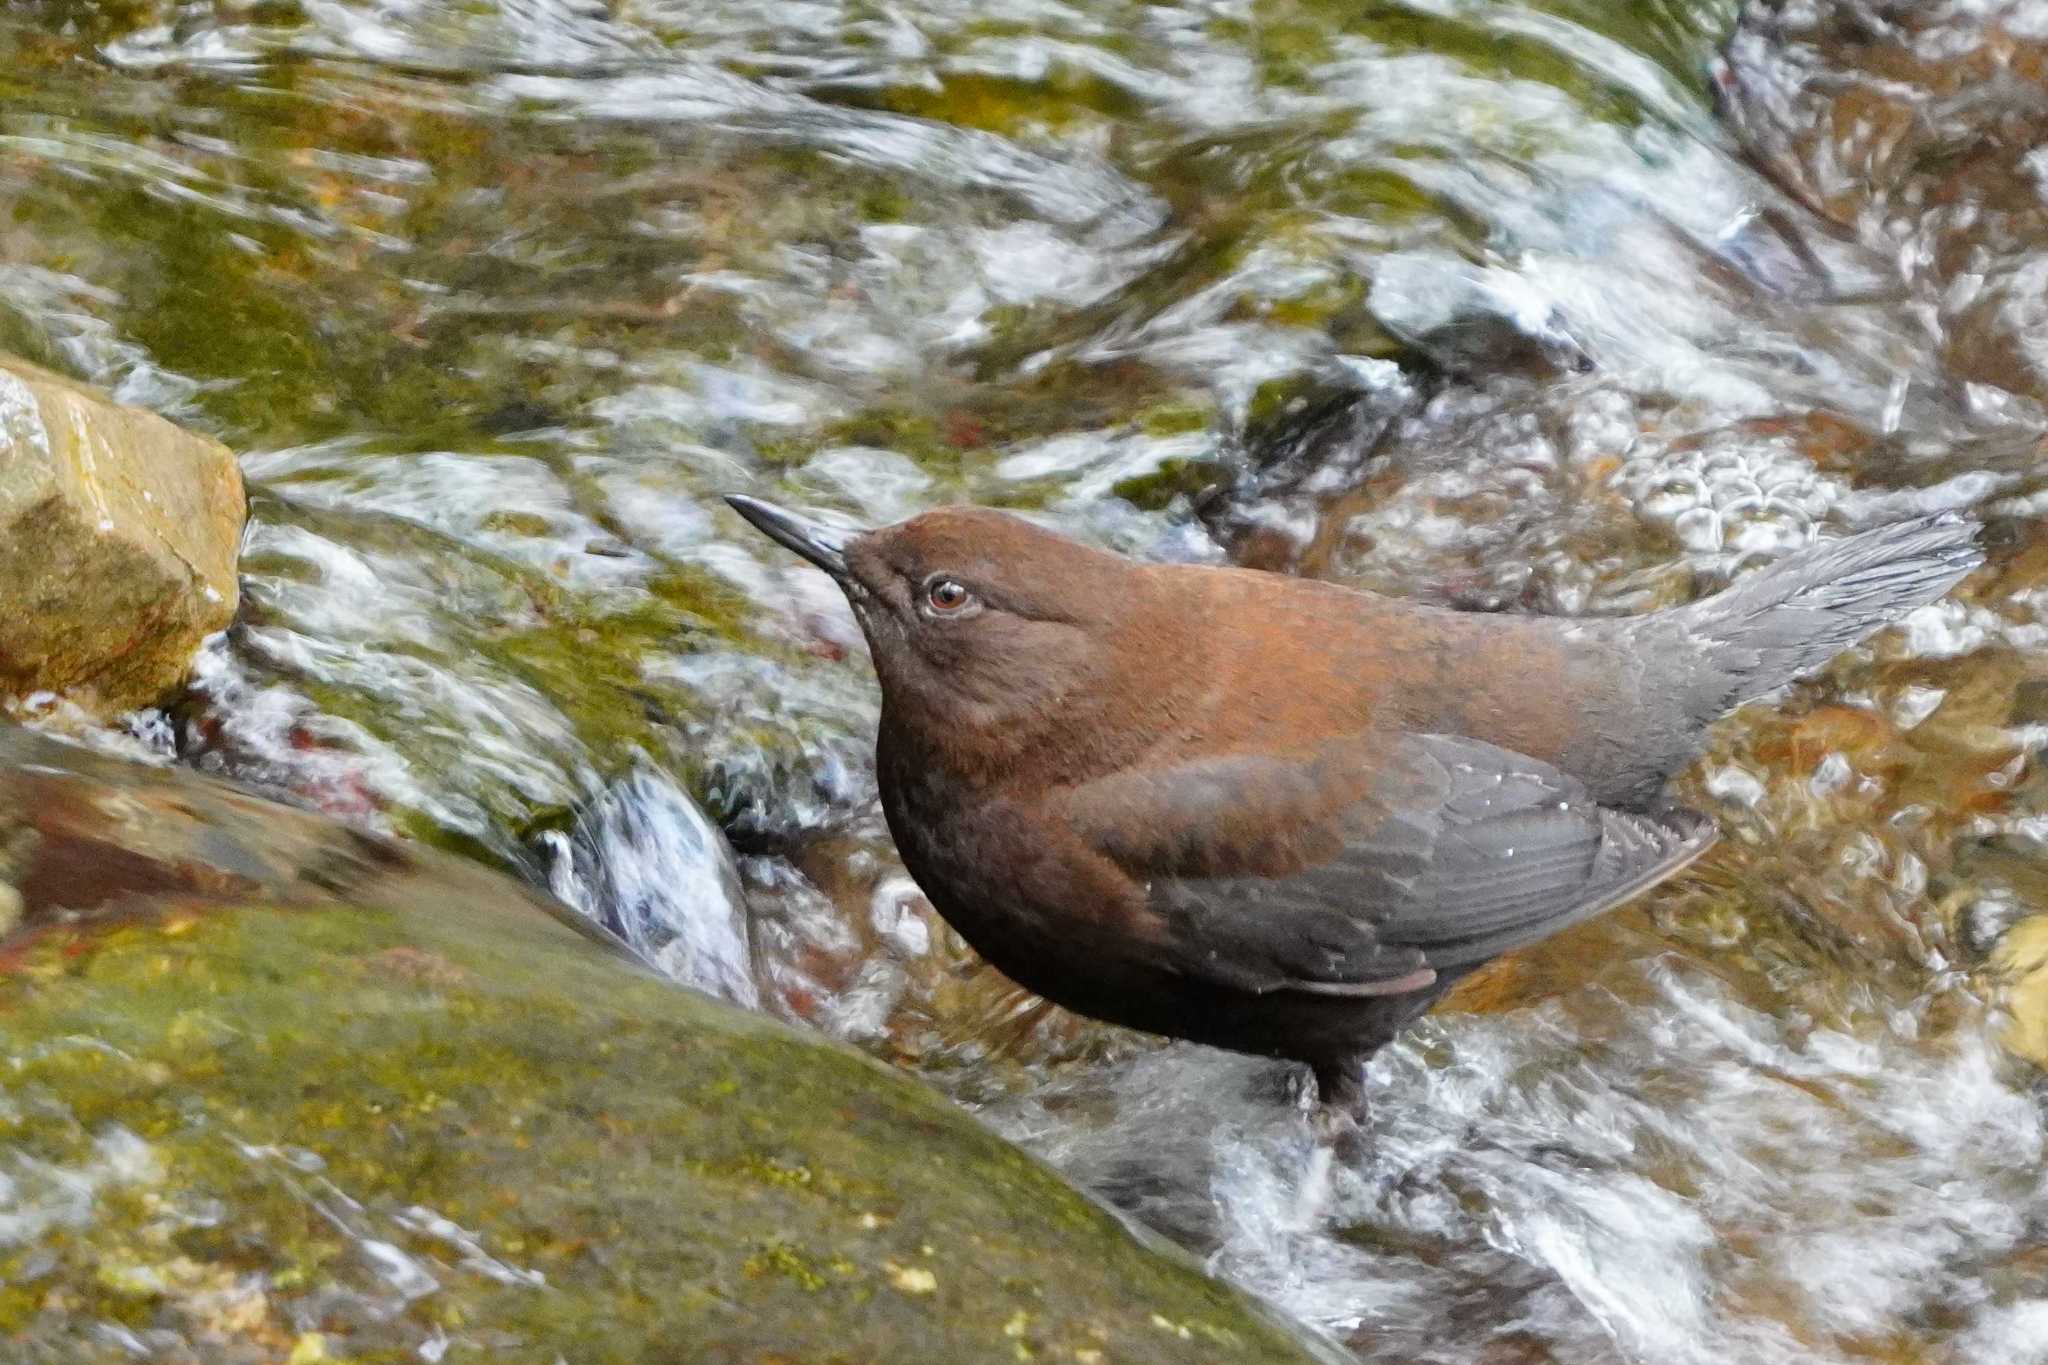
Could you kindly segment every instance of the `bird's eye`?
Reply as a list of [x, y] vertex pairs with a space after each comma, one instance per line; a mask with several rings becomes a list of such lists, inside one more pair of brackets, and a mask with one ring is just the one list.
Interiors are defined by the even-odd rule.
[[944, 615], [956, 614], [966, 608], [972, 600], [972, 595], [968, 589], [957, 581], [947, 578], [937, 578], [926, 586], [926, 600], [930, 608], [936, 613]]

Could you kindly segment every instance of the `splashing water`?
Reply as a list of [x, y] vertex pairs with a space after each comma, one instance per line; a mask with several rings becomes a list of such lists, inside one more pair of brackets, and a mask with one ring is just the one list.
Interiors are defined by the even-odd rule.
[[[1508, 1016], [1434, 1018], [1374, 1063], [1373, 1096], [1383, 1107], [1370, 1166], [1338, 1171], [1333, 1197], [1305, 1223], [1292, 1202], [1308, 1162], [1308, 1126], [1280, 1100], [1285, 1078], [1270, 1065], [1174, 1047], [994, 1109], [999, 1126], [1209, 1255], [1217, 1270], [1260, 1287], [1302, 1318], [1347, 1335], [1366, 1360], [1486, 1360], [1489, 1344], [1518, 1341], [1570, 1360], [1838, 1360], [1881, 1346], [1910, 1357], [1955, 1334], [1994, 1335], [2020, 1305], [1983, 1297], [1987, 1276], [2033, 1250], [2048, 1203], [2039, 1103], [2012, 1084], [2012, 1063], [1977, 1034], [1920, 1038], [1931, 1001], [1894, 1011], [1867, 1006], [1833, 1027], [1753, 1011], [1698, 966], [1651, 958], [1613, 969], [1586, 991]], [[1114, 1118], [1077, 1125], [1070, 1112], [1102, 1102], [1106, 1090]]]
[[[2040, 1099], [2027, 977], [2048, 822], [2032, 758], [2048, 733], [2044, 175], [2048, 7], [2022, 0], [1736, 4], [1729, 0], [1196, 0], [908, 5], [396, 0], [164, 9], [24, 2], [0, 6], [9, 99], [0, 113], [0, 343], [218, 433], [243, 452], [253, 492], [242, 622], [204, 655], [191, 699], [129, 728], [149, 746], [339, 813], [524, 869], [692, 984], [822, 1027], [926, 1076], [1060, 1167], [1372, 1361], [2048, 1361]], [[880, 520], [960, 498], [1015, 508], [1092, 542], [1153, 557], [1256, 565], [1464, 607], [1599, 615], [1678, 603], [1821, 535], [1951, 506], [1991, 522], [1994, 568], [1789, 696], [1728, 724], [1681, 794], [1716, 815], [1728, 837], [1704, 864], [1633, 909], [1481, 977], [1374, 1063], [1374, 1155], [1303, 1209], [1307, 1131], [1282, 1068], [1101, 1030], [1028, 999], [977, 962], [907, 884], [873, 808], [874, 689], [857, 631], [830, 584], [753, 538], [715, 498], [736, 489]]]
[[746, 1007], [760, 1003], [752, 972], [738, 868], [722, 834], [664, 774], [642, 768], [583, 812], [572, 835], [550, 830], [542, 837], [552, 859], [547, 884], [556, 897], [604, 922], [659, 969], [679, 981]]

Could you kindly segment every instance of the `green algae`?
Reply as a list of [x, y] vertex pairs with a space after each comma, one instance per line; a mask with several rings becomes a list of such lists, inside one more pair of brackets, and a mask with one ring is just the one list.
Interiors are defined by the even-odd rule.
[[185, 902], [103, 924], [48, 932], [12, 956], [0, 988], [0, 1036], [17, 1063], [0, 1095], [0, 1147], [89, 1188], [56, 1225], [0, 1252], [0, 1337], [37, 1359], [88, 1358], [99, 1322], [169, 1333], [220, 1362], [279, 1359], [314, 1325], [335, 1359], [395, 1362], [438, 1334], [495, 1343], [495, 1360], [661, 1360], [913, 1361], [1008, 1358], [1022, 1313], [1042, 1359], [1178, 1360], [1193, 1339], [1215, 1360], [1310, 1359], [1303, 1348], [1220, 1285], [1137, 1241], [1118, 1220], [915, 1083], [857, 1056], [653, 980], [544, 917], [491, 905], [232, 907]]
[[1205, 460], [1167, 459], [1152, 473], [1119, 481], [1112, 489], [1115, 495], [1139, 507], [1154, 510], [1165, 509], [1178, 498], [1195, 498], [1225, 482], [1226, 472], [1220, 462]]
[[[1526, 27], [1513, 6], [1469, 2], [1429, 8], [1390, 2], [1358, 4], [1332, 0], [1267, 0], [1254, 7], [1252, 20], [1217, 20], [1219, 34], [1246, 44], [1259, 54], [1269, 79], [1283, 86], [1313, 90], [1321, 67], [1338, 55], [1341, 39], [1363, 39], [1386, 50], [1425, 53], [1455, 60], [1473, 73], [1491, 78], [1541, 82], [1571, 94], [1593, 117], [1624, 124], [1638, 123], [1649, 114], [1641, 99], [1619, 83], [1605, 80], [1555, 37]], [[1539, 0], [1527, 10], [1554, 17], [1612, 41], [1625, 50], [1652, 55], [1677, 82], [1698, 94], [1706, 89], [1708, 64], [1717, 46], [1733, 28], [1740, 5], [1729, 0]]]
[[1108, 126], [1141, 113], [1142, 103], [1127, 90], [1090, 73], [1070, 68], [1056, 68], [1048, 77], [1031, 80], [974, 75], [954, 76], [934, 91], [913, 87], [897, 87], [880, 103], [896, 112], [1013, 136], [1053, 131], [1071, 132], [1079, 123], [1099, 121]]

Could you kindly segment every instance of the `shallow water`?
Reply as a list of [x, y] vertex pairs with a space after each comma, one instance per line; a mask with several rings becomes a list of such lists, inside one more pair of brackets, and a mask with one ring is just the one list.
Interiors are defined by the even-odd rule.
[[[1974, 0], [1940, 4], [1259, 0], [964, 4], [272, 0], [170, 8], [0, 4], [0, 341], [222, 436], [243, 453], [254, 496], [243, 623], [206, 655], [195, 695], [130, 742], [513, 867], [620, 926], [688, 980], [828, 1029], [908, 1067], [1370, 1360], [2048, 1360], [2048, 1206], [2036, 1072], [2001, 1046], [1999, 935], [2043, 903], [2048, 554], [2038, 533], [2048, 415], [2047, 5]], [[1246, 562], [1479, 609], [1624, 613], [1682, 600], [1813, 537], [1945, 506], [1991, 521], [1994, 567], [1790, 697], [1731, 723], [1686, 786], [1729, 836], [1704, 865], [1634, 909], [1482, 978], [1375, 1064], [1376, 1155], [1303, 1210], [1306, 1131], [1280, 1068], [1132, 1038], [1045, 1009], [976, 964], [904, 879], [875, 812], [868, 752], [876, 694], [855, 629], [829, 584], [753, 535], [715, 499], [734, 489], [878, 520], [960, 498], [1018, 508], [1092, 541], [1155, 557]]]

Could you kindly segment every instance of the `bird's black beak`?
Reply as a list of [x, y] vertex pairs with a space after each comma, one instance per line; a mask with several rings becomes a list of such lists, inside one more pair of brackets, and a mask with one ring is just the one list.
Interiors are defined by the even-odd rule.
[[836, 579], [846, 580], [849, 568], [844, 553], [847, 543], [863, 532], [858, 529], [835, 528], [797, 515], [767, 502], [742, 495], [726, 495], [725, 500], [734, 510], [769, 537], [818, 566]]

